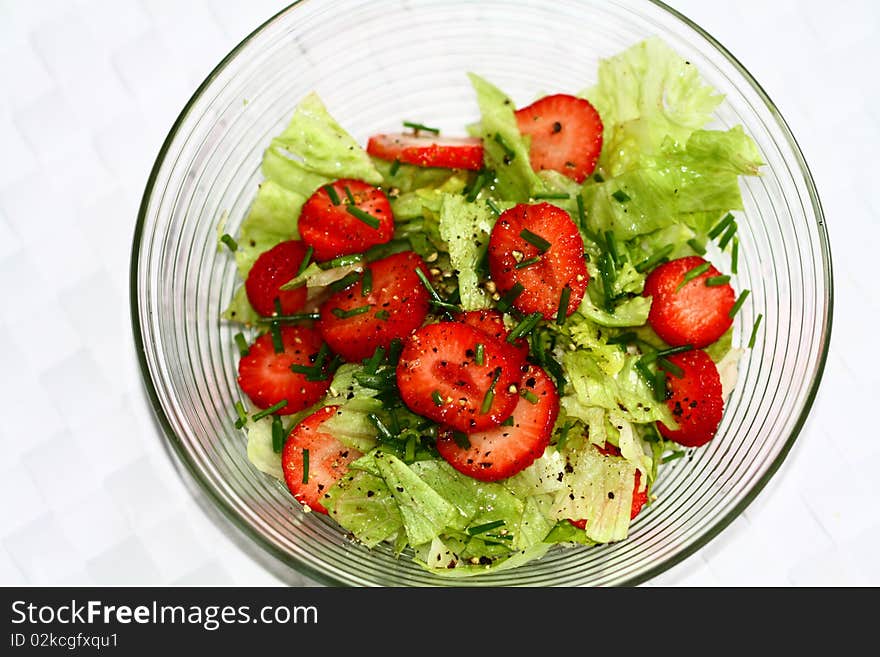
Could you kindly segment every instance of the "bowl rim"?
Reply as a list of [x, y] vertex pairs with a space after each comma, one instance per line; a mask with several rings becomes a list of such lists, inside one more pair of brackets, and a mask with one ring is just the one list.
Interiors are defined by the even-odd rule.
[[[265, 551], [296, 571], [328, 586], [349, 586], [347, 582], [335, 578], [281, 549], [258, 532], [237, 512], [201, 474], [174, 430], [162, 404], [146, 358], [146, 346], [139, 313], [138, 291], [139, 255], [148, 209], [158, 175], [168, 151], [193, 107], [205, 91], [235, 57], [253, 40], [280, 17], [308, 0], [295, 0], [262, 23], [241, 40], [211, 71], [185, 104], [169, 131], [159, 150], [147, 180], [138, 211], [131, 251], [129, 277], [129, 298], [133, 334], [143, 384], [156, 420], [177, 456], [179, 462], [232, 526], [244, 534]], [[667, 557], [655, 565], [620, 582], [617, 586], [635, 586], [645, 583], [683, 561], [700, 550], [732, 523], [756, 498], [782, 465], [805, 425], [819, 390], [827, 360], [832, 332], [834, 297], [833, 272], [830, 243], [823, 209], [813, 177], [802, 151], [787, 122], [761, 85], [732, 53], [697, 23], [660, 0], [646, 0], [683, 23], [712, 45], [744, 78], [758, 95], [775, 120], [793, 153], [805, 182], [815, 216], [825, 285], [823, 337], [813, 377], [798, 418], [778, 455], [743, 498], [686, 547]]]

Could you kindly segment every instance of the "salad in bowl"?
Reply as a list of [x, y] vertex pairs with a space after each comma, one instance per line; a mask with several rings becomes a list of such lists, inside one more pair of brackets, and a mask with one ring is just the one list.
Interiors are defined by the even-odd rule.
[[715, 440], [743, 350], [755, 344], [761, 320], [734, 345], [732, 322], [750, 293], [737, 287], [740, 176], [757, 176], [763, 163], [756, 145], [740, 126], [721, 131], [709, 127], [722, 96], [703, 82], [697, 70], [658, 38], [651, 38], [600, 62], [595, 85], [574, 93], [559, 89], [520, 106], [489, 80], [470, 72], [476, 120], [451, 136], [410, 116], [361, 144], [351, 136], [314, 92], [301, 99], [287, 126], [263, 152], [261, 184], [236, 234], [218, 225], [219, 257], [233, 257], [240, 281], [221, 318], [235, 327], [241, 398], [230, 411], [254, 467], [287, 486], [296, 512], [324, 514], [367, 550], [383, 544], [440, 576], [463, 577], [520, 566], [553, 550], [625, 541], [632, 525], [655, 502], [652, 490], [666, 463]]

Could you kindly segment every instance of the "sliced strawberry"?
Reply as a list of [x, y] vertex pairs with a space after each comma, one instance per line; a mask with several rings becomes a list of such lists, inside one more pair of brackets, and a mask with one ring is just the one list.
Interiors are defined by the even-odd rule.
[[[697, 348], [708, 346], [720, 338], [733, 325], [729, 314], [735, 302], [734, 292], [729, 283], [712, 286], [706, 286], [707, 279], [720, 276], [720, 272], [699, 256], [688, 256], [662, 264], [651, 271], [645, 282], [644, 295], [653, 297], [648, 321], [659, 337], [669, 344], [675, 346], [691, 345]], [[680, 287], [687, 273], [703, 265], [709, 265], [708, 269]]]
[[391, 241], [394, 229], [394, 220], [389, 200], [383, 191], [362, 181], [353, 179], [340, 179], [328, 186], [335, 192], [332, 196], [327, 186], [319, 187], [303, 205], [298, 222], [298, 229], [303, 241], [314, 248], [314, 259], [324, 261], [340, 256], [362, 252], [373, 246]]
[[488, 247], [488, 257], [490, 273], [500, 293], [505, 294], [519, 283], [524, 289], [515, 299], [514, 306], [525, 313], [540, 312], [547, 321], [556, 318], [565, 287], [570, 290], [568, 301], [565, 311], [566, 316], [576, 311], [587, 288], [589, 277], [585, 262], [583, 240], [569, 214], [557, 206], [547, 203], [532, 204], [520, 204], [502, 213], [493, 227]]
[[559, 409], [559, 398], [552, 380], [540, 367], [529, 365], [525, 369], [518, 386], [520, 390], [531, 393], [530, 397], [521, 396], [512, 413], [513, 423], [509, 426], [503, 425], [480, 431], [467, 433], [467, 445], [458, 444], [464, 439], [455, 436], [454, 429], [442, 426], [438, 433], [437, 448], [440, 455], [458, 471], [481, 481], [497, 481], [511, 476], [527, 467], [542, 455], [549, 442]]
[[714, 361], [702, 350], [693, 350], [668, 356], [667, 359], [683, 371], [682, 379], [670, 373], [666, 374], [667, 405], [679, 426], [678, 430], [671, 430], [661, 423], [657, 423], [657, 428], [664, 437], [687, 447], [696, 447], [706, 444], [714, 437], [722, 419], [724, 405], [720, 377]]
[[580, 183], [593, 172], [602, 148], [603, 134], [603, 123], [597, 111], [587, 100], [564, 94], [556, 94], [543, 97], [530, 105], [515, 111], [519, 132], [531, 138], [530, 162], [534, 170], [554, 170]]
[[[641, 479], [641, 472], [637, 469], [635, 473], [631, 507], [631, 513], [630, 520], [634, 519], [648, 501], [648, 492], [646, 486], [643, 490], [639, 490]], [[585, 529], [587, 524], [587, 519], [580, 519], [578, 520], [568, 520], [571, 524], [580, 529]]]
[[[520, 382], [521, 372], [517, 365], [519, 361], [511, 359], [511, 350], [487, 336], [484, 332], [462, 323], [453, 321], [426, 325], [411, 335], [404, 345], [396, 371], [397, 384], [403, 401], [414, 412], [464, 432], [480, 431], [498, 425], [510, 415], [517, 403], [517, 393], [510, 388]], [[476, 344], [484, 344], [482, 364], [477, 363]]]
[[291, 371], [291, 365], [313, 367], [322, 344], [321, 338], [314, 329], [301, 326], [290, 326], [279, 329], [284, 351], [276, 353], [271, 333], [262, 334], [248, 349], [248, 354], [240, 359], [238, 367], [238, 384], [258, 408], [266, 409], [284, 400], [288, 403], [275, 414], [288, 415], [302, 410], [317, 402], [326, 392], [329, 387], [331, 376], [315, 381], [308, 380], [308, 375]]
[[327, 406], [317, 411], [300, 422], [293, 430], [286, 442], [282, 451], [282, 467], [287, 487], [297, 500], [314, 511], [326, 514], [327, 510], [320, 502], [328, 489], [346, 473], [349, 463], [363, 455], [358, 451], [346, 446], [331, 434], [320, 430], [321, 425], [336, 412], [338, 406]]
[[387, 349], [394, 338], [403, 339], [423, 324], [429, 308], [428, 293], [415, 271], [418, 267], [427, 276], [427, 270], [421, 257], [410, 251], [395, 254], [368, 264], [370, 287], [368, 294], [364, 294], [363, 277], [356, 283], [332, 295], [321, 305], [318, 329], [332, 351], [351, 362], [362, 360], [372, 355], [377, 347], [381, 346]]
[[245, 281], [245, 289], [249, 302], [256, 312], [263, 316], [271, 316], [276, 312], [275, 301], [279, 299], [281, 314], [294, 314], [303, 307], [307, 298], [306, 288], [299, 288], [291, 290], [281, 290], [280, 286], [286, 283], [295, 277], [308, 249], [303, 242], [296, 240], [282, 242], [261, 254], [256, 260], [250, 270]]
[[518, 339], [512, 344], [507, 342], [508, 330], [504, 322], [503, 316], [499, 311], [491, 309], [466, 311], [456, 316], [456, 320], [478, 329], [484, 332], [497, 341], [510, 347], [512, 351], [518, 355], [520, 359], [518, 366], [524, 362], [529, 353], [529, 345], [525, 339]]
[[456, 169], [479, 170], [483, 168], [483, 147], [481, 139], [469, 137], [445, 137], [409, 134], [405, 133], [378, 134], [369, 138], [366, 151], [376, 158], [391, 161], [397, 160], [404, 163], [425, 167], [436, 167]]

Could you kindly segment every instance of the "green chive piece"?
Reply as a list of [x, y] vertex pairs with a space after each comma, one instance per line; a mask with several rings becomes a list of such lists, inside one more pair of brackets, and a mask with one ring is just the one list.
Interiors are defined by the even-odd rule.
[[488, 534], [487, 532], [486, 536], [496, 539], [508, 541], [513, 541], [514, 537], [509, 534]]
[[457, 307], [442, 300], [439, 294], [435, 289], [421, 268], [416, 268], [414, 271], [428, 292], [430, 297], [429, 302], [431, 305], [444, 311], [448, 314], [459, 311]]
[[510, 309], [517, 298], [524, 290], [524, 286], [520, 283], [515, 283], [513, 287], [499, 300], [497, 307], [501, 312], [505, 312]]
[[333, 292], [338, 292], [357, 282], [360, 276], [357, 272], [351, 272], [339, 280], [332, 282], [329, 286]]
[[576, 197], [577, 212], [579, 225], [583, 228], [586, 228], [586, 218], [585, 213], [584, 202], [582, 197], [579, 193]]
[[383, 309], [375, 313], [375, 317], [381, 321], [386, 321], [389, 319], [390, 315], [389, 311]]
[[271, 431], [273, 452], [278, 453], [282, 451], [284, 439], [284, 433], [282, 423], [281, 416], [275, 415], [272, 420], [272, 429]]
[[541, 261], [541, 256], [535, 256], [533, 257], [518, 263], [513, 267], [516, 269], [523, 269], [538, 263]]
[[705, 285], [709, 287], [713, 287], [722, 286], [730, 282], [730, 275], [724, 275], [720, 276], [709, 277], [705, 279]]
[[731, 255], [731, 271], [733, 274], [737, 274], [738, 263], [739, 241], [738, 237], [734, 237], [732, 246]]
[[656, 381], [654, 373], [651, 372], [643, 357], [636, 362], [635, 366], [638, 373], [649, 388], [654, 392], [656, 391]]
[[705, 255], [706, 251], [705, 245], [699, 240], [694, 238], [687, 240], [687, 244], [700, 256]]
[[349, 205], [345, 207], [347, 212], [373, 229], [378, 229], [380, 224], [379, 220], [371, 214], [354, 205]]
[[514, 344], [519, 339], [531, 333], [543, 317], [542, 313], [536, 311], [523, 319], [511, 330], [506, 339], [507, 343]]
[[457, 430], [453, 430], [452, 435], [454, 440], [458, 446], [462, 449], [470, 449], [471, 446], [468, 435], [463, 432]]
[[344, 187], [344, 191], [350, 205], [356, 205], [356, 201], [351, 191], [347, 185], [345, 186]]
[[309, 477], [309, 448], [303, 448], [302, 451], [303, 468], [302, 481], [303, 484], [307, 484]]
[[712, 266], [707, 261], [697, 266], [686, 272], [682, 280], [677, 286], [675, 291], [677, 292], [685, 285], [707, 271]]
[[316, 312], [312, 313], [300, 313], [288, 315], [278, 315], [271, 317], [262, 317], [257, 319], [257, 323], [263, 323], [276, 324], [314, 320], [318, 320], [320, 317], [320, 313]]
[[723, 233], [734, 220], [733, 214], [728, 213], [709, 231], [707, 235], [710, 239], [714, 240]]
[[543, 253], [550, 249], [551, 243], [542, 237], [525, 228], [520, 231], [519, 236], [526, 241], [534, 246]]
[[509, 417], [501, 423], [501, 426], [514, 426], [515, 421], [513, 415]]
[[500, 216], [502, 213], [501, 209], [496, 205], [492, 199], [486, 198], [486, 203], [490, 209], [496, 216]]
[[363, 297], [367, 297], [371, 293], [372, 289], [372, 270], [369, 268], [365, 268], [363, 272], [362, 283], [362, 289], [361, 293]]
[[285, 349], [281, 333], [280, 324], [278, 321], [270, 321], [270, 331], [272, 338], [273, 346], [275, 353], [283, 353]]
[[534, 405], [538, 403], [539, 399], [535, 393], [530, 390], [526, 389], [521, 389], [519, 392], [520, 395], [530, 403]]
[[606, 343], [610, 345], [618, 344], [622, 345], [626, 345], [631, 344], [637, 341], [637, 333], [629, 331], [618, 335], [611, 338], [607, 339]]
[[567, 439], [570, 431], [574, 426], [576, 422], [568, 422], [561, 428], [559, 432], [559, 436], [556, 440], [556, 444], [557, 448], [561, 450]]
[[371, 357], [364, 362], [365, 371], [369, 374], [375, 374], [378, 369], [379, 365], [385, 356], [385, 348], [381, 345], [376, 347]]
[[488, 175], [485, 170], [481, 170], [475, 179], [472, 186], [467, 191], [466, 198], [468, 202], [474, 202], [485, 184]]
[[566, 200], [570, 198], [570, 194], [563, 192], [540, 192], [533, 195], [532, 198], [535, 200]]
[[613, 261], [609, 253], [604, 253], [600, 259], [599, 265], [601, 278], [603, 287], [605, 310], [610, 313], [614, 312], [614, 303], [613, 284], [615, 276], [613, 265]]
[[481, 366], [484, 364], [485, 356], [485, 348], [483, 343], [477, 343], [475, 350], [475, 361], [477, 365]]
[[228, 248], [231, 252], [235, 252], [239, 246], [232, 236], [228, 234], [223, 234], [220, 239]]
[[682, 368], [665, 358], [662, 357], [657, 359], [657, 366], [667, 372], [680, 379], [684, 378], [684, 371]]
[[516, 153], [506, 142], [500, 134], [499, 132], [494, 135], [494, 141], [500, 145], [504, 151], [507, 159], [511, 160], [515, 158]]
[[322, 187], [327, 194], [331, 201], [334, 206], [338, 206], [341, 202], [339, 197], [335, 189], [332, 184], [327, 184]]
[[557, 325], [563, 325], [567, 317], [570, 298], [572, 290], [567, 284], [562, 290], [559, 302], [555, 321]]
[[688, 352], [694, 349], [693, 345], [688, 344], [686, 345], [676, 346], [661, 350], [659, 350], [653, 353], [643, 356], [641, 360], [646, 360], [646, 362], [652, 362], [660, 358], [671, 355]]
[[727, 245], [735, 235], [737, 231], [737, 225], [734, 220], [729, 226], [719, 241], [718, 245], [721, 250], [725, 249]]
[[666, 400], [667, 391], [666, 378], [666, 372], [658, 367], [654, 377], [654, 387], [655, 397], [658, 401], [662, 402]]
[[352, 254], [350, 255], [340, 256], [331, 260], [319, 264], [320, 268], [325, 270], [330, 269], [358, 264], [362, 262], [365, 257], [361, 254]]
[[395, 159], [392, 163], [389, 170], [389, 175], [393, 177], [396, 175], [399, 170], [401, 163], [399, 159]]
[[285, 398], [275, 404], [252, 415], [252, 420], [256, 422], [257, 421], [287, 406], [288, 402]]
[[662, 457], [661, 464], [665, 464], [672, 461], [685, 457], [687, 453], [683, 450], [679, 450], [681, 451], [676, 451]]
[[436, 135], [440, 133], [440, 129], [427, 126], [423, 124], [415, 122], [407, 121], [403, 121], [403, 126], [412, 129], [417, 132], [423, 131], [432, 133]]
[[598, 172], [593, 175], [593, 179], [598, 183], [600, 183], [604, 182], [604, 177]]
[[247, 415], [243, 404], [240, 400], [235, 402], [234, 407], [236, 411], [237, 416], [237, 420], [235, 422], [235, 427], [241, 429], [247, 422]]
[[614, 199], [621, 203], [624, 203], [632, 199], [623, 191], [624, 190], [619, 189], [614, 192], [611, 195]]
[[399, 359], [403, 346], [402, 339], [396, 337], [391, 340], [389, 346], [387, 359], [389, 364], [393, 366], [396, 365]]
[[734, 305], [731, 309], [729, 313], [729, 318], [734, 318], [737, 313], [740, 309], [749, 295], [751, 290], [746, 289], [741, 292]]
[[467, 532], [470, 536], [474, 536], [493, 530], [506, 524], [504, 520], [498, 520], [472, 527], [467, 528]]
[[369, 312], [373, 305], [365, 305], [348, 310], [345, 310], [341, 308], [333, 308], [331, 311], [333, 315], [341, 319], [345, 319]]
[[303, 273], [310, 263], [314, 252], [314, 248], [312, 246], [308, 246], [301, 262], [296, 273], [296, 277], [300, 276]]
[[667, 245], [649, 257], [637, 264], [635, 268], [639, 273], [643, 273], [666, 261], [674, 249], [674, 245]]
[[763, 314], [759, 314], [757, 317], [752, 330], [750, 339], [748, 345], [749, 349], [753, 349], [756, 343], [756, 339], [758, 330], [760, 325], [763, 318]]
[[433, 401], [436, 406], [442, 406], [444, 402], [441, 394], [438, 390], [434, 390], [431, 395]]
[[249, 352], [249, 347], [243, 333], [239, 332], [233, 337], [239, 350], [240, 356], [243, 357], [247, 356]]
[[491, 383], [484, 397], [481, 407], [481, 414], [485, 414], [489, 412], [495, 397], [495, 386], [503, 370], [499, 367], [496, 370]]
[[393, 440], [394, 436], [375, 413], [368, 414], [368, 418], [375, 427], [381, 437], [387, 441]]
[[612, 258], [612, 260], [615, 266], [619, 266], [621, 264], [622, 260], [618, 249], [616, 240], [612, 231], [605, 231], [605, 239], [608, 251]]

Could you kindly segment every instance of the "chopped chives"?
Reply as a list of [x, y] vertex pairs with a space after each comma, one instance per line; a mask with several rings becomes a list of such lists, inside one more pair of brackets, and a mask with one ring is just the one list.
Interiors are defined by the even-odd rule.
[[542, 313], [537, 311], [527, 316], [523, 319], [511, 330], [506, 339], [507, 343], [514, 344], [519, 339], [531, 333], [543, 317]]
[[309, 448], [303, 448], [302, 451], [303, 466], [302, 483], [307, 485], [309, 477]]
[[633, 343], [637, 340], [637, 336], [635, 332], [626, 332], [610, 338], [606, 341], [608, 345], [619, 344], [625, 345]]
[[729, 313], [730, 318], [736, 317], [735, 316], [744, 303], [746, 299], [750, 293], [750, 290], [746, 289], [741, 292], [734, 305], [731, 309]]
[[270, 321], [270, 331], [272, 339], [274, 351], [276, 353], [283, 353], [285, 349], [281, 333], [280, 324], [278, 321]]
[[301, 262], [296, 273], [296, 277], [300, 276], [303, 273], [310, 263], [314, 252], [314, 248], [312, 246], [308, 246]]
[[486, 203], [494, 214], [499, 217], [502, 212], [494, 202], [491, 198], [486, 198]]
[[707, 271], [712, 266], [707, 261], [686, 272], [682, 280], [677, 286], [675, 291], [677, 292], [685, 285], [698, 277]]
[[389, 311], [383, 309], [374, 314], [376, 318], [382, 321], [387, 321], [390, 316], [390, 315]]
[[532, 198], [535, 200], [565, 200], [570, 198], [570, 194], [563, 192], [540, 192], [533, 195]]
[[401, 161], [399, 159], [395, 159], [392, 163], [389, 170], [389, 175], [393, 177], [396, 175], [401, 165]]
[[415, 122], [407, 121], [403, 121], [403, 126], [412, 129], [417, 132], [422, 131], [426, 132], [430, 132], [436, 135], [440, 133], [440, 129], [427, 126], [423, 124]]
[[346, 211], [353, 216], [365, 224], [374, 229], [378, 229], [380, 222], [378, 218], [354, 205], [346, 205]]
[[475, 361], [477, 365], [481, 366], [484, 364], [485, 356], [485, 348], [483, 343], [477, 343], [475, 350]]
[[350, 255], [340, 256], [338, 257], [320, 264], [321, 269], [325, 270], [329, 269], [357, 264], [363, 261], [364, 257], [362, 254], [352, 254]]
[[624, 203], [632, 199], [622, 190], [618, 189], [610, 195], [620, 203]]
[[566, 424], [560, 429], [559, 434], [560, 434], [555, 443], [557, 448], [561, 450], [568, 437], [569, 433], [571, 429], [575, 424], [574, 422], [566, 422]]
[[476, 526], [467, 528], [467, 533], [471, 536], [473, 536], [490, 531], [506, 524], [503, 519], [490, 522]]
[[662, 369], [658, 368], [655, 373], [654, 380], [654, 387], [655, 397], [657, 400], [662, 402], [666, 400], [667, 391], [666, 378], [666, 372]]
[[375, 427], [382, 438], [386, 440], [386, 441], [394, 439], [394, 436], [375, 413], [368, 414], [368, 418]]
[[284, 439], [284, 434], [281, 417], [277, 415], [274, 415], [272, 421], [272, 427], [271, 431], [273, 452], [278, 453], [282, 451]]
[[241, 429], [247, 422], [247, 415], [243, 404], [240, 400], [235, 402], [234, 407], [236, 411], [237, 417], [235, 423], [235, 427]]
[[351, 191], [347, 185], [345, 186], [344, 187], [344, 191], [346, 196], [348, 200], [351, 205], [356, 205], [356, 201]]
[[361, 293], [363, 297], [367, 297], [372, 291], [372, 270], [369, 268], [365, 268], [363, 273], [362, 284], [362, 288]]
[[530, 390], [524, 388], [520, 390], [519, 394], [531, 404], [538, 404], [539, 399], [535, 393]]
[[614, 300], [613, 287], [614, 275], [613, 262], [609, 253], [604, 253], [600, 259], [599, 265], [601, 278], [603, 287], [605, 310], [610, 313], [614, 313]]
[[484, 169], [479, 172], [472, 185], [467, 191], [466, 198], [467, 202], [474, 202], [485, 184], [487, 176], [487, 171]]
[[327, 184], [322, 187], [327, 194], [330, 199], [332, 204], [336, 206], [340, 204], [340, 199], [335, 189], [332, 184]]
[[648, 270], [652, 269], [663, 261], [665, 261], [674, 249], [674, 245], [667, 245], [646, 259], [635, 265], [635, 269], [640, 273], [643, 273]]
[[287, 406], [288, 402], [285, 398], [275, 404], [252, 415], [252, 420], [256, 422], [257, 421]]
[[557, 325], [563, 325], [567, 316], [569, 303], [572, 290], [567, 284], [562, 290], [559, 302], [555, 321]]
[[358, 307], [349, 310], [345, 310], [341, 308], [333, 308], [331, 311], [333, 315], [341, 319], [345, 319], [359, 315], [368, 312], [372, 307], [372, 305], [366, 305]]
[[257, 323], [265, 323], [276, 324], [288, 322], [306, 321], [311, 320], [316, 320], [320, 318], [320, 313], [316, 312], [312, 313], [298, 313], [287, 315], [278, 315], [271, 317], [262, 317], [257, 319]]
[[755, 345], [756, 341], [757, 333], [760, 325], [763, 318], [763, 314], [759, 314], [753, 326], [750, 339], [748, 345], [749, 349], [753, 349]]
[[657, 364], [658, 368], [661, 368], [667, 372], [680, 379], [684, 377], [684, 370], [674, 363], [665, 358], [662, 357], [657, 359]]
[[660, 350], [654, 353], [653, 356], [660, 358], [671, 355], [688, 352], [694, 349], [693, 345], [688, 344], [682, 345]]
[[333, 292], [338, 292], [348, 287], [357, 281], [360, 277], [357, 272], [351, 272], [339, 280], [332, 282], [329, 286]]
[[434, 288], [421, 268], [417, 267], [414, 271], [428, 292], [430, 297], [429, 302], [432, 306], [442, 309], [448, 314], [452, 312], [457, 312], [458, 308], [452, 304], [447, 303], [443, 301], [439, 294]]
[[454, 440], [458, 446], [462, 449], [470, 449], [471, 445], [468, 436], [463, 432], [457, 430], [453, 430], [452, 435]]
[[232, 236], [228, 234], [225, 234], [221, 236], [220, 240], [228, 247], [231, 252], [235, 252], [239, 246]]
[[444, 402], [441, 394], [438, 390], [434, 390], [431, 395], [433, 401], [436, 406], [442, 406]]
[[243, 333], [239, 332], [234, 337], [235, 342], [238, 347], [239, 351], [241, 357], [247, 356], [249, 352], [249, 347]]
[[283, 314], [283, 312], [280, 297], [276, 297], [273, 299], [274, 313], [273, 317]]
[[524, 228], [520, 232], [519, 236], [526, 241], [534, 246], [543, 253], [550, 249], [551, 243], [542, 237], [529, 230]]
[[687, 244], [700, 256], [705, 255], [706, 251], [705, 245], [699, 240], [694, 238], [687, 240]]
[[499, 144], [504, 151], [507, 159], [513, 160], [516, 154], [514, 150], [510, 148], [510, 147], [499, 133], [494, 134], [494, 141]]
[[496, 370], [491, 383], [484, 397], [481, 407], [481, 414], [485, 414], [489, 412], [495, 397], [495, 386], [503, 370], [499, 367]]
[[586, 218], [585, 213], [584, 202], [582, 197], [579, 193], [576, 197], [576, 200], [578, 219], [579, 224], [582, 228], [586, 228]]
[[738, 261], [739, 241], [737, 237], [734, 237], [732, 246], [731, 255], [731, 272], [737, 275]]
[[374, 351], [370, 358], [364, 362], [365, 371], [369, 374], [375, 374], [381, 362], [385, 356], [385, 348], [380, 345]]
[[615, 266], [619, 266], [621, 263], [621, 257], [618, 250], [616, 240], [612, 231], [605, 231], [605, 240], [607, 247], [609, 253]]
[[511, 415], [505, 420], [501, 423], [501, 426], [513, 426], [515, 421], [513, 415]]
[[734, 220], [733, 214], [728, 213], [707, 233], [708, 237], [713, 240], [720, 236]]
[[601, 183], [604, 182], [604, 178], [600, 173], [596, 172], [593, 176], [593, 178], [597, 183]]
[[509, 534], [486, 534], [486, 536], [496, 539], [509, 541], [513, 541], [514, 537]]
[[730, 275], [724, 275], [722, 276], [715, 276], [706, 278], [704, 282], [707, 287], [713, 287], [722, 286], [726, 284], [730, 281]]
[[520, 294], [524, 291], [524, 287], [521, 283], [517, 282], [501, 299], [498, 303], [498, 309], [503, 312], [506, 312], [513, 304]]
[[518, 263], [513, 267], [516, 269], [521, 269], [526, 268], [532, 265], [536, 264], [541, 261], [541, 256], [535, 256], [533, 257], [522, 261]]
[[398, 337], [395, 337], [390, 341], [387, 358], [389, 364], [396, 365], [402, 350], [403, 346], [402, 340]]
[[725, 249], [727, 245], [737, 232], [737, 226], [736, 222], [732, 222], [724, 234], [719, 241], [718, 245], [721, 250]]
[[654, 374], [650, 371], [643, 357], [636, 362], [635, 367], [638, 373], [649, 388], [653, 391], [655, 391], [656, 381]]
[[665, 464], [683, 457], [686, 456], [686, 451], [680, 450], [681, 451], [676, 451], [662, 457], [661, 464]]

